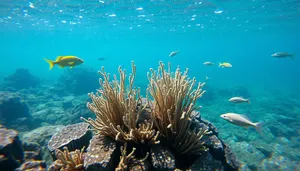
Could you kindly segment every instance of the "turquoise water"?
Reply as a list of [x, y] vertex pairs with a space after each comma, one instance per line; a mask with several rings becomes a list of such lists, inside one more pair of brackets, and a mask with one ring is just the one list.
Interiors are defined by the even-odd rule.
[[[272, 142], [271, 149], [275, 154], [269, 158], [252, 159], [256, 166], [263, 170], [269, 170], [267, 165], [262, 160], [268, 161], [274, 165], [279, 165], [277, 170], [295, 170], [300, 161], [299, 156], [300, 150], [297, 144], [300, 137], [299, 133], [300, 115], [300, 76], [299, 42], [300, 34], [300, 2], [296, 0], [237, 0], [169, 1], [165, 0], [135, 1], [119, 1], [75, 0], [25, 1], [1, 0], [0, 5], [0, 45], [1, 49], [0, 80], [11, 74], [18, 68], [29, 68], [30, 73], [44, 80], [49, 84], [56, 83], [63, 72], [69, 68], [60, 69], [56, 65], [52, 71], [43, 58], [54, 59], [58, 56], [65, 55], [76, 55], [85, 61], [80, 67], [87, 67], [99, 70], [103, 65], [108, 72], [116, 73], [119, 65], [130, 71], [131, 61], [134, 61], [137, 67], [137, 83], [144, 86], [148, 85], [147, 74], [150, 68], [157, 68], [159, 61], [171, 62], [173, 70], [179, 65], [181, 69], [189, 68], [189, 77], [195, 77], [199, 82], [207, 81], [207, 97], [198, 103], [203, 106], [202, 116], [212, 122], [219, 128], [221, 136], [237, 149], [237, 142], [245, 142], [251, 145], [255, 142], [266, 144]], [[219, 115], [228, 112], [246, 113], [254, 121], [263, 121], [267, 123], [264, 128], [266, 135], [263, 139], [252, 129], [247, 130], [230, 124], [220, 118]], [[218, 94], [219, 90], [230, 91], [238, 86], [244, 87], [251, 95], [251, 104], [232, 105], [228, 101], [231, 96]], [[269, 125], [279, 123], [282, 117], [292, 118], [292, 122], [282, 123], [282, 129], [288, 129], [295, 134], [286, 137], [290, 133], [274, 135]], [[270, 56], [274, 53], [283, 51], [295, 54], [294, 59], [278, 59]], [[224, 68], [218, 67], [218, 62], [228, 62], [232, 64], [233, 68]], [[250, 152], [237, 150], [237, 155], [244, 163], [248, 163], [242, 156]], [[177, 50], [181, 51], [175, 57], [169, 57], [170, 52]], [[207, 61], [215, 62], [214, 66], [206, 66], [202, 64]], [[210, 91], [216, 92], [214, 98], [210, 100]], [[275, 158], [283, 158], [280, 163]], [[231, 94], [237, 96], [240, 94]]]

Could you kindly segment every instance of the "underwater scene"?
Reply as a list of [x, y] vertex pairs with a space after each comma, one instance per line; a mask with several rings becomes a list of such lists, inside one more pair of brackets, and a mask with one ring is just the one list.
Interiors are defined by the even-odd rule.
[[0, 171], [162, 171], [300, 171], [300, 39], [300, 0], [294, 0], [40, 0], [0, 0], [0, 47], [1, 51], [0, 70]]

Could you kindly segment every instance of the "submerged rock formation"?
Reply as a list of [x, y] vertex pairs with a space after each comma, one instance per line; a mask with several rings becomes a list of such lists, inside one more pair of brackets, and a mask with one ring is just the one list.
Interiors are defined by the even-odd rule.
[[41, 160], [41, 147], [37, 144], [24, 142], [23, 145], [20, 139], [19, 140], [18, 132], [14, 130], [5, 128], [1, 124], [0, 127], [0, 166], [1, 170], [9, 171], [13, 171], [38, 170], [46, 170], [46, 162]]
[[0, 92], [0, 119], [1, 117], [0, 124], [1, 124], [20, 130], [33, 128], [35, 126], [32, 121], [32, 118], [29, 112], [29, 108], [27, 104], [18, 94], [10, 92]]
[[30, 73], [28, 69], [23, 68], [19, 68], [12, 74], [5, 78], [4, 79], [5, 83], [4, 85], [4, 89], [9, 90], [16, 90], [27, 89], [33, 87], [35, 87], [39, 85], [41, 81], [40, 80], [38, 77], [34, 76]]

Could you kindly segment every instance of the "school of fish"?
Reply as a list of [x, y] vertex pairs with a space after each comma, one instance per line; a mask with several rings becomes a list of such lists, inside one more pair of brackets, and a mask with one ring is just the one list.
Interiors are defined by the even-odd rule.
[[[247, 115], [235, 113], [229, 112], [230, 113], [221, 114], [220, 117], [229, 122], [235, 125], [246, 128], [250, 127], [254, 127], [258, 133], [262, 135], [262, 128], [263, 122], [257, 122], [255, 123], [250, 120]], [[273, 53], [271, 56], [275, 58], [287, 58], [294, 59], [295, 54], [291, 54], [287, 52], [275, 52], [277, 53]], [[236, 104], [241, 103], [246, 103], [250, 104], [250, 100], [242, 97], [241, 96], [237, 96], [235, 97], [231, 97], [228, 101]], [[228, 62], [219, 62], [219, 65], [217, 66], [224, 68], [232, 68], [232, 64]], [[212, 66], [215, 64], [214, 63], [210, 61], [206, 61], [202, 64], [208, 66]], [[170, 53], [169, 57], [171, 57], [175, 56], [178, 52], [174, 51]], [[206, 75], [206, 80], [208, 80], [208, 78]]]

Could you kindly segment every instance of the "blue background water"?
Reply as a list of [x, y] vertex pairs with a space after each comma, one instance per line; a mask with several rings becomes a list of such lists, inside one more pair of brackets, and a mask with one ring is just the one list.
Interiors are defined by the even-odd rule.
[[[205, 81], [205, 76], [209, 76], [208, 85], [214, 87], [228, 89], [237, 86], [242, 86], [247, 88], [254, 98], [264, 98], [266, 105], [272, 105], [272, 101], [268, 103], [268, 98], [272, 99], [272, 93], [268, 93], [269, 90], [276, 89], [282, 94], [299, 93], [300, 81], [300, 61], [299, 57], [300, 51], [299, 45], [300, 31], [300, 2], [295, 0], [256, 0], [250, 1], [246, 0], [184, 1], [85, 1], [8, 1], [0, 1], [0, 43], [1, 51], [0, 74], [0, 80], [12, 73], [18, 68], [28, 68], [32, 74], [51, 82], [56, 82], [61, 73], [68, 68], [61, 69], [56, 66], [50, 72], [48, 64], [42, 58], [54, 59], [61, 55], [75, 55], [85, 60], [82, 66], [91, 67], [99, 70], [102, 65], [107, 71], [115, 73], [119, 64], [130, 71], [131, 61], [135, 61], [137, 68], [137, 74], [140, 84], [148, 84], [146, 74], [150, 68], [157, 68], [159, 61], [171, 62], [174, 70], [178, 64], [183, 69], [188, 67], [190, 71], [189, 76], [196, 77], [198, 81]], [[281, 51], [297, 54], [294, 59], [277, 59], [270, 56], [274, 53]], [[234, 66], [231, 68], [221, 68], [216, 65], [220, 62], [229, 62]], [[255, 121], [263, 118], [265, 110], [252, 115]], [[214, 108], [215, 118], [225, 110], [220, 108]], [[168, 57], [169, 53], [176, 50], [180, 50], [179, 54], [172, 58]], [[202, 64], [206, 61], [215, 62], [215, 66], [206, 66]], [[219, 97], [226, 102], [230, 97]], [[104, 61], [98, 61], [99, 57], [105, 57]], [[218, 118], [215, 122], [225, 123]], [[289, 117], [289, 112], [283, 114]], [[140, 6], [143, 10], [137, 10]], [[283, 100], [290, 97], [285, 96]], [[113, 14], [117, 16], [109, 16]]]

